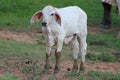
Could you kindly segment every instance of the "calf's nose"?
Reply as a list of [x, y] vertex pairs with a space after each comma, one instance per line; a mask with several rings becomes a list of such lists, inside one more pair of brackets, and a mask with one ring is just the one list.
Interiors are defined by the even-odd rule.
[[46, 27], [47, 23], [46, 22], [42, 22], [42, 26], [45, 27]]

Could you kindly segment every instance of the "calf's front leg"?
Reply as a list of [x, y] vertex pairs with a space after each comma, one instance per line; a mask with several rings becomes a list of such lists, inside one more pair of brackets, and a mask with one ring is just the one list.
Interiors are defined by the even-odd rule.
[[54, 74], [58, 73], [60, 69], [60, 62], [61, 52], [63, 44], [64, 36], [60, 35], [62, 36], [58, 36], [57, 44], [57, 48], [55, 52], [56, 62], [54, 72]]
[[61, 52], [57, 52], [57, 49], [55, 52], [56, 62], [55, 66], [54, 73], [58, 73], [59, 71], [59, 66], [61, 54]]
[[45, 66], [45, 70], [48, 71], [50, 67], [49, 63], [51, 54], [51, 47], [47, 46], [46, 49], [46, 59]]

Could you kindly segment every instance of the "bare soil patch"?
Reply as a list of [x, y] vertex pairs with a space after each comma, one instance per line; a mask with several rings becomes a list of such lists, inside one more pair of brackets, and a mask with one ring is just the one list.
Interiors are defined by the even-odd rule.
[[88, 32], [92, 33], [93, 34], [99, 34], [101, 29], [97, 27], [89, 26], [88, 27]]
[[8, 40], [19, 41], [20, 42], [24, 42], [33, 43], [34, 41], [34, 40], [30, 35], [25, 32], [18, 32], [7, 30], [1, 30], [0, 33], [0, 38]]
[[[87, 62], [85, 67], [86, 67], [85, 73], [89, 72], [90, 71], [105, 72], [116, 73], [120, 72], [120, 63], [115, 62], [117, 63], [109, 62], [105, 62], [91, 63]], [[68, 80], [65, 76], [65, 75], [70, 73], [72, 69], [73, 62], [69, 61], [64, 61], [66, 62], [61, 62], [61, 69], [59, 74], [57, 75], [52, 74], [54, 73], [53, 69], [54, 71], [54, 64], [50, 64], [52, 65], [52, 69], [50, 69], [49, 73], [47, 75], [43, 74], [41, 74], [41, 78], [44, 80], [48, 80], [48, 76], [49, 77], [53, 76], [59, 78], [61, 80]]]
[[108, 44], [102, 41], [93, 41], [91, 42], [90, 43], [91, 46], [97, 45], [95, 46], [99, 45], [103, 46], [102, 45], [104, 46]]
[[[21, 32], [6, 30], [0, 30], [0, 39], [4, 39], [9, 40], [22, 42], [33, 43], [36, 41], [32, 36], [38, 36], [42, 34], [40, 31], [37, 31], [31, 32], [31, 35], [25, 32]], [[93, 34], [100, 34], [101, 32], [99, 31], [103, 30], [98, 27], [88, 26], [88, 32], [92, 33]], [[117, 31], [120, 29], [116, 28], [111, 28], [113, 29], [109, 29], [109, 31]], [[120, 37], [120, 33], [118, 31], [117, 35], [118, 39]]]
[[[55, 62], [51, 62], [51, 68], [48, 73], [49, 74], [46, 74], [42, 71], [44, 71], [44, 67], [45, 61], [41, 60], [39, 64], [42, 65], [38, 68], [33, 69], [35, 70], [30, 71], [28, 69], [32, 66], [36, 66], [35, 65], [34, 59], [33, 61], [31, 60], [26, 60], [24, 61], [20, 60], [16, 60], [16, 58], [7, 58], [7, 59], [3, 58], [3, 59], [1, 58], [0, 60], [3, 61], [3, 60], [7, 61], [8, 59], [8, 64], [7, 62], [8, 65], [13, 65], [9, 67], [4, 65], [0, 65], [0, 76], [4, 76], [5, 71], [6, 72], [10, 72], [13, 75], [19, 78], [19, 79], [30, 80], [31, 77], [33, 73], [39, 73], [38, 77], [42, 79], [43, 80], [48, 80], [48, 78], [51, 78], [56, 77], [61, 79], [59, 80], [69, 80], [66, 78], [66, 74], [69, 74], [71, 72], [73, 63], [72, 61], [61, 61], [60, 73], [58, 75], [54, 75], [54, 66]], [[98, 62], [94, 63], [86, 62], [86, 65], [85, 63], [86, 68], [85, 73], [87, 73], [89, 71], [105, 72], [115, 73], [120, 72], [120, 64], [119, 62], [113, 63], [115, 62]], [[24, 76], [23, 73], [24, 72], [21, 72], [26, 70], [28, 70], [28, 71]]]
[[[19, 32], [7, 30], [0, 30], [0, 39], [3, 39], [15, 41], [24, 42], [31, 43], [35, 42], [35, 38], [34, 40], [33, 38], [31, 35], [38, 35], [37, 36], [41, 34], [42, 33], [38, 31], [34, 32], [30, 33], [32, 34], [30, 35], [30, 34], [29, 34], [25, 32]], [[92, 33], [98, 33], [99, 28], [88, 26], [88, 31]], [[35, 33], [36, 34], [34, 34], [34, 33]]]

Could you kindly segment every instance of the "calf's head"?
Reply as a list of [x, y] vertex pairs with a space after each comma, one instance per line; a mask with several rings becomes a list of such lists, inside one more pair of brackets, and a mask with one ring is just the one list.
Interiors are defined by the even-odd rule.
[[33, 15], [30, 22], [31, 23], [37, 22], [41, 19], [43, 19], [41, 24], [42, 24], [43, 27], [47, 27], [53, 23], [55, 20], [60, 26], [61, 24], [61, 20], [60, 16], [57, 12], [54, 7], [50, 6], [46, 6], [42, 11], [38, 11], [35, 13]]

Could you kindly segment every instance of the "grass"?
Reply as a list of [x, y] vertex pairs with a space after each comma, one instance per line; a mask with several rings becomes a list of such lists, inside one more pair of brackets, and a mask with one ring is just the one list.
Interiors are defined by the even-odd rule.
[[[112, 53], [116, 52], [120, 52], [120, 47], [119, 43], [120, 45], [119, 37], [118, 39], [115, 35], [117, 34], [114, 34], [114, 31], [101, 31], [98, 35], [89, 33], [88, 36], [87, 43], [88, 41], [88, 50], [91, 50], [89, 51], [88, 52], [88, 53], [86, 57], [89, 59], [94, 60], [92, 61], [97, 60], [109, 62], [120, 61], [120, 59], [114, 57], [116, 56]], [[93, 41], [100, 41], [105, 42], [105, 45], [90, 46], [90, 43]]]
[[41, 45], [43, 46], [41, 46], [34, 44], [20, 43], [22, 42], [9, 41], [0, 39], [0, 52], [1, 56], [6, 56], [4, 57], [13, 56], [17, 55], [18, 57], [22, 57], [21, 56], [26, 58], [28, 55], [29, 57], [30, 58], [36, 57], [39, 56], [37, 57], [41, 56], [42, 59], [43, 55], [40, 54], [46, 53], [45, 52], [45, 46]]
[[93, 71], [90, 71], [90, 73], [89, 71], [87, 75], [91, 77], [92, 79], [93, 80], [119, 80], [120, 78], [119, 74], [120, 76], [120, 73], [115, 73], [117, 74], [111, 73], [101, 73]]
[[92, 53], [88, 53], [86, 56], [86, 58], [90, 60], [97, 61], [110, 62], [120, 62], [120, 59], [115, 57], [116, 56], [110, 53], [102, 53], [98, 54]]
[[6, 73], [5, 76], [1, 77], [0, 76], [0, 80], [20, 80], [18, 78], [13, 76], [9, 73]]
[[[103, 10], [100, 1], [96, 0], [91, 1], [86, 0], [82, 0], [78, 1], [80, 0], [74, 1], [66, 0], [62, 1], [58, 0], [60, 1], [52, 0], [53, 1], [40, 0], [35, 0], [37, 1], [31, 0], [27, 1], [23, 0], [15, 0], [13, 4], [13, 1], [11, 0], [1, 0], [0, 3], [0, 15], [1, 13], [0, 17], [1, 21], [0, 22], [0, 29], [5, 29], [20, 30], [24, 31], [29, 30], [27, 29], [31, 26], [29, 22], [30, 22], [30, 19], [34, 12], [35, 12], [42, 9], [43, 7], [47, 5], [51, 5], [55, 6], [59, 8], [60, 7], [64, 7], [74, 5], [80, 6], [81, 8], [85, 10], [85, 11], [88, 15], [88, 25], [97, 26], [99, 25], [102, 19]], [[119, 16], [115, 14], [114, 13], [114, 7], [113, 10], [112, 15], [113, 21], [113, 25], [116, 26], [120, 25], [119, 20], [120, 20], [120, 16]]]
[[102, 72], [90, 71], [89, 72], [85, 74], [83, 73], [70, 73], [65, 76], [68, 77], [69, 80], [119, 80], [120, 78], [119, 74], [120, 76], [120, 73], [105, 73], [107, 72], [104, 73]]
[[[31, 24], [29, 23], [30, 19], [34, 12], [41, 10], [44, 6], [48, 5], [52, 5], [58, 7], [58, 8], [63, 7], [74, 5], [76, 5], [80, 7], [85, 10], [85, 11], [88, 15], [88, 24], [89, 26], [93, 26], [93, 28], [97, 27], [100, 23], [102, 18], [103, 10], [100, 0], [78, 0], [74, 1], [68, 0], [61, 1], [63, 0], [53, 0], [49, 1], [45, 0], [28, 0], [30, 1], [24, 0], [14, 0], [14, 3], [13, 0], [1, 0], [0, 3], [0, 30], [8, 29], [18, 31], [22, 31], [29, 32], [31, 27], [35, 28], [40, 29], [40, 23]], [[0, 57], [1, 63], [0, 61], [0, 66], [3, 65], [4, 67], [11, 68], [16, 68], [20, 70], [24, 77], [28, 74], [28, 76], [31, 75], [31, 76], [29, 80], [35, 78], [35, 80], [39, 79], [41, 76], [42, 72], [37, 72], [36, 70], [40, 71], [41, 67], [43, 67], [43, 64], [39, 62], [45, 60], [45, 47], [44, 38], [40, 36], [36, 43], [26, 43], [8, 40], [2, 39], [0, 39]], [[114, 30], [103, 31], [99, 31], [95, 33], [88, 32], [88, 39], [87, 37], [88, 48], [86, 57], [87, 61], [91, 61], [112, 62], [120, 62], [120, 59], [115, 57], [112, 53], [116, 52], [120, 52], [120, 38], [117, 36], [119, 32], [120, 18], [120, 16], [119, 16], [114, 13], [115, 7], [113, 7], [112, 14], [112, 19], [113, 23], [112, 24], [112, 29]], [[119, 80], [120, 78], [120, 73], [106, 73], [91, 71], [86, 74], [79, 73], [68, 73], [65, 77], [71, 80]], [[64, 45], [62, 52], [62, 56], [61, 59], [62, 61], [73, 60], [72, 55], [71, 48], [71, 44], [67, 45]], [[11, 73], [1, 77], [0, 76], [0, 80], [18, 80], [17, 78], [11, 75]], [[108, 45], [103, 45], [91, 46], [89, 43], [93, 41], [102, 41], [106, 43]], [[21, 63], [26, 61], [31, 61], [35, 64], [28, 66], [21, 64]], [[51, 58], [53, 62], [55, 59], [54, 54], [53, 53]], [[49, 80], [54, 80], [54, 77], [49, 77]], [[12, 63], [11, 59], [14, 61], [18, 61], [19, 62], [14, 63]], [[54, 53], [54, 51], [51, 52]], [[56, 48], [55, 46], [54, 49]], [[19, 60], [21, 61], [20, 63]], [[16, 65], [13, 64], [18, 64]]]

